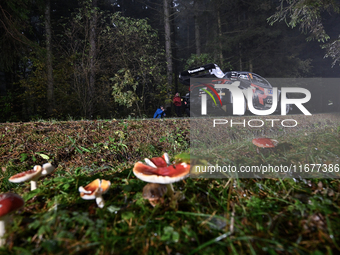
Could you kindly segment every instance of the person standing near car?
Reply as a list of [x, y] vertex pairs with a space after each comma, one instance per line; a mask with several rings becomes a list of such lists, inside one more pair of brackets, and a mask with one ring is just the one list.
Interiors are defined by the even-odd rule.
[[166, 116], [164, 107], [161, 105], [156, 111], [154, 114], [153, 118], [161, 118], [165, 116]]
[[188, 93], [183, 97], [181, 98], [183, 98], [183, 102], [185, 107], [185, 112], [189, 118], [190, 116], [190, 93]]
[[173, 99], [173, 103], [175, 107], [175, 112], [178, 117], [182, 117], [181, 111], [182, 109], [182, 101], [178, 92], [176, 92], [175, 97]]

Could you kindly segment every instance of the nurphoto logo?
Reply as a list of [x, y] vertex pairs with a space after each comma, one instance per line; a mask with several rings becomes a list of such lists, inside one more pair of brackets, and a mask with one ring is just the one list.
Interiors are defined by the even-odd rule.
[[[273, 114], [276, 109], [278, 105], [278, 89], [275, 87], [272, 88], [272, 99], [270, 100], [271, 106], [269, 109], [257, 109], [253, 106], [253, 102], [254, 94], [252, 88], [244, 89], [240, 89], [239, 87], [232, 84], [214, 84], [214, 89], [212, 90], [217, 96], [220, 102], [221, 100], [215, 89], [227, 89], [231, 92], [233, 99], [232, 106], [233, 104], [233, 115], [244, 115], [245, 111], [245, 107], [248, 107], [249, 111], [255, 115], [260, 115], [260, 116]], [[304, 88], [292, 87], [285, 87], [281, 89], [281, 101], [281, 115], [287, 115], [285, 110], [287, 105], [295, 105], [305, 115], [313, 115], [302, 105], [307, 102], [311, 99], [311, 95], [310, 91]], [[211, 93], [201, 94], [201, 115], [207, 115], [207, 94], [212, 97], [216, 105], [216, 103]], [[306, 95], [304, 98], [287, 98], [287, 93], [298, 93]], [[204, 89], [205, 93], [208, 91]], [[211, 89], [211, 85], [209, 88]], [[247, 99], [245, 102], [245, 98]]]

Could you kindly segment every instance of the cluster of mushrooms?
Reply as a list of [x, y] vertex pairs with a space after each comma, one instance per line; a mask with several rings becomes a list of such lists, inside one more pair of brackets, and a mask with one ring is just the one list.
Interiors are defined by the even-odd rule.
[[[10, 213], [14, 212], [24, 206], [25, 203], [22, 197], [17, 194], [13, 193], [6, 193], [0, 195], [0, 247], [6, 244], [6, 239], [4, 238], [7, 221], [8, 222]], [[52, 173], [56, 169], [51, 163], [47, 163], [41, 166], [39, 165], [34, 166], [33, 169], [20, 173], [16, 174], [9, 178], [9, 181], [13, 183], [20, 183], [30, 181], [31, 187], [31, 191], [36, 190], [37, 188], [37, 183], [38, 179]], [[104, 201], [102, 195], [106, 193], [109, 189], [111, 184], [110, 181], [97, 179], [84, 187], [79, 187], [80, 197], [86, 200], [90, 200], [95, 199], [97, 204], [99, 208], [104, 208]]]
[[[23, 198], [19, 195], [14, 193], [6, 193], [0, 195], [0, 246], [4, 246], [6, 241], [4, 237], [6, 230], [6, 225], [9, 219], [9, 214], [19, 209], [24, 206], [24, 202]], [[51, 163], [47, 163], [42, 166], [37, 165], [31, 170], [26, 171], [15, 175], [9, 178], [9, 181], [15, 183], [19, 183], [27, 181], [31, 181], [31, 191], [37, 189], [37, 182], [39, 178], [47, 175], [53, 172], [55, 167], [50, 164]]]
[[[190, 165], [185, 163], [171, 164], [170, 159], [167, 153], [164, 153], [162, 157], [156, 157], [149, 159], [145, 157], [145, 164], [139, 161], [134, 165], [133, 172], [137, 178], [149, 183], [143, 189], [143, 197], [149, 200], [151, 205], [154, 206], [162, 202], [165, 194], [168, 194], [171, 200], [176, 200], [180, 193], [175, 194], [172, 183], [179, 181], [189, 176], [190, 170]], [[87, 200], [95, 199], [99, 208], [104, 208], [104, 200], [102, 196], [104, 194], [109, 190], [111, 184], [110, 181], [97, 179], [84, 187], [79, 187], [80, 196], [84, 199]]]
[[[163, 157], [156, 157], [149, 159], [145, 159], [145, 164], [138, 162], [134, 165], [133, 171], [137, 178], [150, 183], [143, 188], [143, 197], [149, 200], [151, 205], [154, 206], [163, 201], [163, 197], [167, 193], [172, 200], [176, 199], [172, 183], [179, 181], [187, 177], [190, 171], [190, 165], [185, 163], [171, 164], [168, 154], [164, 153]], [[13, 193], [0, 194], [0, 247], [4, 245], [6, 241], [4, 238], [6, 223], [8, 220], [9, 214], [23, 207], [25, 203], [20, 195]], [[84, 187], [80, 186], [78, 190], [82, 199], [87, 200], [95, 200], [99, 208], [104, 208], [104, 203], [103, 194], [107, 193], [111, 185], [110, 181], [102, 179], [96, 179]], [[37, 189], [37, 183], [38, 179], [52, 173], [56, 168], [49, 163], [47, 163], [41, 166], [36, 164], [33, 169], [14, 175], [8, 179], [13, 183], [20, 183], [30, 181], [31, 187], [31, 191]]]
[[[145, 158], [145, 164], [140, 161], [134, 164], [133, 172], [136, 177], [148, 183], [143, 189], [143, 198], [148, 199], [151, 205], [154, 207], [159, 204], [164, 202], [164, 197], [167, 193], [171, 201], [175, 201], [179, 198], [180, 192], [175, 193], [172, 184], [181, 180], [189, 176], [190, 172], [190, 164], [184, 163], [171, 164], [168, 153], [164, 153], [161, 157]], [[14, 193], [6, 193], [0, 195], [0, 246], [4, 245], [6, 240], [4, 238], [6, 223], [8, 220], [8, 215], [12, 212], [17, 210], [24, 206], [24, 201], [21, 196]], [[97, 179], [84, 187], [80, 186], [78, 190], [79, 190], [81, 198], [87, 200], [95, 200], [99, 208], [104, 208], [104, 203], [103, 194], [107, 193], [111, 185], [110, 181]], [[36, 164], [33, 169], [15, 175], [9, 178], [9, 181], [13, 183], [19, 183], [27, 181], [30, 181], [31, 185], [31, 191], [37, 189], [37, 183], [38, 179], [47, 175], [53, 172], [55, 168], [49, 162], [41, 166]], [[258, 147], [256, 152], [259, 152], [258, 148], [273, 148], [278, 145], [278, 141], [270, 138], [257, 138], [252, 140], [252, 143]]]

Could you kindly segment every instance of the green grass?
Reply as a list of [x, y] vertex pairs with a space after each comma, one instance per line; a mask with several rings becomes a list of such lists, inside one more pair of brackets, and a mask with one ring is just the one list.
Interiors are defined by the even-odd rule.
[[[304, 178], [229, 179], [203, 178], [189, 178], [174, 185], [175, 190], [183, 192], [186, 198], [173, 205], [167, 197], [164, 203], [154, 208], [142, 196], [142, 190], [146, 183], [137, 179], [132, 172], [133, 164], [147, 157], [156, 157], [167, 151], [171, 157], [189, 150], [189, 122], [185, 120], [170, 120], [159, 121], [143, 120], [15, 123], [0, 125], [0, 158], [3, 169], [0, 174], [2, 194], [10, 191], [22, 195], [26, 202], [25, 207], [12, 215], [13, 223], [8, 227], [7, 246], [0, 250], [1, 254], [230, 254], [339, 254], [340, 235], [340, 179]], [[222, 156], [224, 163], [239, 165], [244, 164], [320, 163], [331, 164], [339, 163], [340, 149], [340, 130], [337, 125], [321, 125], [310, 130], [301, 129], [296, 132], [286, 133], [284, 142], [281, 130], [271, 135], [280, 138], [281, 145], [271, 152], [262, 151], [258, 154], [250, 140], [256, 135], [249, 131], [227, 130], [234, 140], [228, 140], [228, 152], [219, 147], [211, 147], [212, 155]], [[8, 178], [16, 173], [30, 169], [35, 164], [46, 163], [46, 156], [58, 167], [53, 174], [39, 181], [37, 190], [29, 191], [30, 183], [16, 184], [8, 182]], [[111, 189], [103, 196], [106, 206], [100, 210], [94, 201], [80, 199], [78, 188], [97, 178], [111, 180]]]

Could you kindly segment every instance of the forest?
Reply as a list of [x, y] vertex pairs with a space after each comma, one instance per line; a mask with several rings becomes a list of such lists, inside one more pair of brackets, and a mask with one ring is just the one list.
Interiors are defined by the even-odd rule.
[[0, 122], [10, 122], [49, 119], [65, 120], [74, 119], [102, 119], [136, 117], [151, 117], [160, 103], [171, 107], [172, 98], [177, 91], [184, 95], [189, 89], [178, 82], [178, 73], [187, 68], [209, 63], [216, 63], [225, 71], [234, 70], [255, 72], [264, 77], [283, 78], [317, 77], [334, 78], [339, 77], [340, 40], [339, 35], [340, 27], [339, 0], [228, 0], [195, 0], [191, 1], [177, 0], [58, 0], [6, 0], [0, 4], [0, 116]]
[[[340, 35], [340, 0], [109, 0], [7, 0], [0, 3], [0, 254], [69, 254], [73, 255], [92, 254], [100, 255], [115, 254], [236, 254], [278, 254], [327, 255], [340, 254], [340, 146]], [[245, 76], [268, 78], [273, 86], [261, 88], [273, 97], [265, 105], [275, 102], [276, 86], [282, 90], [281, 99], [290, 95], [284, 93], [283, 86], [306, 87], [312, 96], [306, 107], [313, 114], [289, 112], [289, 117], [284, 114], [285, 103], [281, 104], [281, 115], [245, 114], [224, 119], [202, 118], [174, 118], [173, 97], [177, 91], [183, 96], [189, 88], [178, 81], [181, 71], [215, 62], [223, 71], [247, 71]], [[162, 104], [169, 110], [164, 119], [151, 119], [155, 111]], [[257, 91], [257, 100], [264, 94]], [[277, 81], [288, 84], [276, 85]]]

